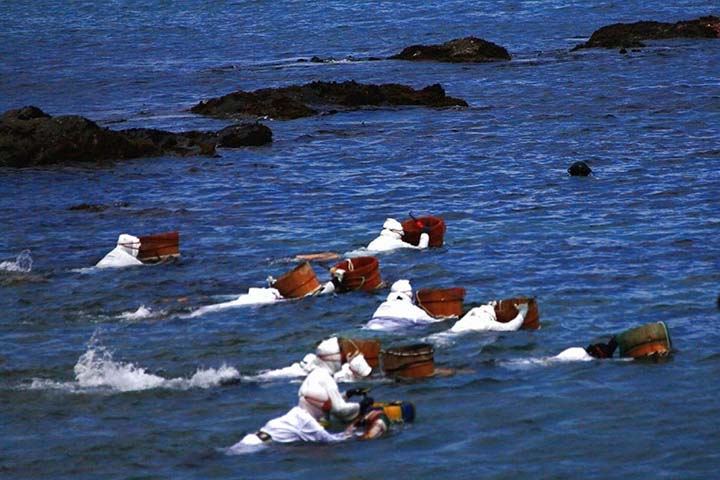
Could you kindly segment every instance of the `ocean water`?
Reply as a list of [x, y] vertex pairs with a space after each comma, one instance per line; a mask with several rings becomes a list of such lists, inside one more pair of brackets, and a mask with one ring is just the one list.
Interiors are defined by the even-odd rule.
[[[54, 115], [80, 114], [111, 128], [217, 129], [227, 123], [192, 115], [186, 110], [198, 101], [234, 91], [326, 80], [425, 85], [440, 83], [449, 95], [466, 99], [470, 108], [439, 110], [419, 108], [373, 109], [284, 122], [267, 120], [275, 135], [272, 146], [220, 151], [220, 158], [155, 158], [100, 166], [0, 169], [0, 343], [0, 477], [5, 478], [353, 478], [614, 478], [634, 476], [661, 478], [714, 478], [720, 468], [718, 379], [720, 363], [717, 297], [720, 292], [720, 76], [718, 40], [668, 40], [624, 55], [612, 50], [568, 51], [604, 24], [642, 20], [677, 21], [720, 12], [714, 2], [686, 0], [660, 6], [634, 1], [428, 2], [248, 1], [183, 2], [53, 1], [5, 1], [0, 10], [0, 111], [33, 104]], [[287, 257], [303, 252], [356, 250], [374, 238], [386, 217], [406, 218], [409, 213], [442, 215], [448, 227], [443, 249], [396, 252], [379, 256], [383, 279], [409, 278], [416, 288], [465, 286], [469, 303], [524, 295], [538, 298], [542, 330], [466, 335], [436, 345], [435, 364], [460, 371], [452, 376], [401, 382], [372, 378], [374, 399], [414, 401], [418, 418], [379, 441], [273, 447], [253, 455], [229, 455], [225, 449], [295, 404], [298, 383], [245, 381], [260, 370], [290, 365], [329, 335], [367, 335], [361, 328], [387, 293], [331, 296], [194, 313], [203, 306], [227, 302], [294, 267]], [[631, 327], [659, 320], [667, 322], [677, 352], [668, 362], [548, 362], [547, 358], [571, 346], [584, 346]], [[472, 34], [508, 48], [512, 62], [470, 65], [342, 60], [348, 57], [387, 57], [414, 43], [438, 43]], [[139, 235], [180, 229], [182, 258], [174, 263], [119, 270], [88, 270], [124, 232]], [[379, 337], [385, 345], [414, 343], [449, 325]], [[595, 171], [587, 178], [568, 177], [567, 166], [582, 159]], [[339, 61], [321, 64], [296, 62], [315, 55]], [[69, 209], [83, 203], [105, 206], [101, 212]]]

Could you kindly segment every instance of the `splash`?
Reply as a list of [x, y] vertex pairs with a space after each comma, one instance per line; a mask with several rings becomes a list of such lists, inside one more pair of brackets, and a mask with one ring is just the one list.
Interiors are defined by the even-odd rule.
[[28, 273], [32, 271], [33, 260], [30, 254], [30, 250], [23, 250], [16, 258], [14, 262], [12, 261], [8, 261], [0, 262], [0, 270], [4, 270], [10, 272]]
[[133, 321], [134, 320], [140, 320], [153, 317], [157, 315], [152, 310], [148, 308], [143, 305], [141, 305], [136, 311], [132, 312], [126, 312], [122, 313], [118, 316], [120, 319]]
[[140, 391], [160, 388], [178, 390], [185, 390], [193, 388], [201, 388], [205, 389], [217, 386], [234, 379], [240, 379], [240, 373], [234, 368], [223, 364], [220, 368], [197, 369], [195, 373], [189, 378], [180, 377], [168, 379], [148, 372], [143, 368], [130, 363], [119, 362], [113, 359], [112, 353], [92, 338], [87, 351], [81, 355], [74, 368], [75, 382], [59, 382], [43, 379], [34, 379], [29, 389], [39, 390], [52, 389], [62, 390], [73, 393], [85, 393], [89, 391], [98, 391], [121, 392]]

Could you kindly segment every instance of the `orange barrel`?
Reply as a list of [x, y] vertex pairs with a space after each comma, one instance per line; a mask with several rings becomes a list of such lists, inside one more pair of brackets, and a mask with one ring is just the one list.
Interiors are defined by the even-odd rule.
[[463, 303], [466, 292], [465, 288], [459, 287], [442, 289], [419, 289], [416, 293], [416, 304], [430, 315], [436, 318], [450, 318], [462, 316], [463, 308]]
[[137, 257], [139, 261], [146, 262], [159, 261], [169, 257], [174, 257], [179, 256], [179, 231], [143, 236], [139, 237], [140, 242], [140, 246]]
[[362, 353], [369, 366], [374, 369], [378, 367], [381, 345], [380, 340], [370, 339], [357, 339], [339, 338], [338, 340], [340, 348], [341, 360], [344, 364], [349, 357], [358, 352]]
[[534, 298], [524, 297], [519, 297], [517, 298], [507, 299], [499, 301], [495, 306], [496, 317], [498, 322], [506, 323], [517, 317], [518, 311], [514, 305], [521, 303], [528, 303], [528, 312], [520, 329], [539, 329], [540, 327], [538, 306], [536, 301]]
[[640, 326], [626, 331], [615, 336], [619, 349], [620, 356], [636, 358], [655, 356], [664, 356], [669, 355], [672, 349], [671, 340], [666, 326], [664, 322], [658, 322]]
[[[417, 220], [430, 227], [429, 238], [429, 247], [441, 247], [443, 244], [444, 235], [446, 231], [446, 227], [443, 219], [439, 217], [429, 216], [416, 218]], [[404, 233], [401, 240], [414, 245], [418, 245], [421, 233], [421, 229], [412, 218], [403, 221], [402, 225]]]
[[387, 350], [381, 351], [382, 368], [386, 375], [395, 377], [406, 378], [422, 378], [434, 375], [434, 349], [432, 345], [428, 344], [417, 344], [415, 345], [400, 347], [394, 347]]
[[299, 298], [315, 292], [321, 287], [320, 283], [317, 278], [309, 262], [304, 262], [292, 270], [279, 277], [272, 286], [277, 289], [284, 298]]
[[379, 266], [379, 262], [376, 257], [368, 256], [366, 257], [358, 257], [345, 260], [336, 264], [333, 268], [346, 270], [342, 280], [339, 291], [344, 292], [357, 290], [368, 291], [372, 291], [384, 286], [380, 275]]

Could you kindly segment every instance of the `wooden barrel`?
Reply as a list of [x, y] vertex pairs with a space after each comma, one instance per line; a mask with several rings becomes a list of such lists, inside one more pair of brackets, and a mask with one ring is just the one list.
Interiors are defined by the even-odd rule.
[[665, 356], [670, 354], [672, 348], [670, 336], [666, 326], [664, 322], [657, 322], [644, 325], [626, 331], [615, 336], [619, 349], [619, 353], [621, 357], [628, 357], [637, 358], [653, 356]]
[[165, 233], [143, 236], [139, 237], [140, 244], [137, 259], [145, 263], [150, 263], [155, 262], [169, 258], [179, 256], [179, 231], [174, 231]]
[[453, 318], [462, 316], [463, 308], [463, 303], [466, 292], [465, 288], [459, 287], [439, 289], [419, 289], [416, 293], [416, 304], [430, 315], [436, 318]]
[[386, 375], [395, 377], [406, 378], [422, 378], [434, 375], [434, 348], [428, 344], [417, 344], [403, 347], [394, 347], [387, 350], [381, 351], [382, 368]]
[[404, 234], [401, 240], [414, 245], [418, 245], [421, 233], [421, 228], [416, 224], [416, 220], [430, 227], [429, 238], [429, 247], [443, 247], [444, 235], [446, 231], [446, 227], [443, 219], [439, 217], [429, 216], [424, 217], [420, 217], [415, 220], [411, 219], [404, 220], [402, 223]]
[[280, 293], [285, 298], [299, 298], [317, 291], [321, 286], [309, 262], [304, 262], [292, 270], [279, 277], [273, 285]]
[[495, 306], [496, 317], [498, 322], [506, 323], [512, 320], [517, 316], [518, 312], [514, 305], [522, 303], [528, 303], [528, 312], [520, 329], [533, 330], [540, 328], [539, 313], [537, 302], [534, 298], [523, 297], [500, 300]]
[[340, 348], [341, 360], [344, 364], [349, 357], [356, 352], [362, 353], [369, 366], [374, 369], [379, 366], [379, 361], [381, 345], [380, 340], [370, 339], [359, 339], [339, 338], [338, 340]]
[[336, 264], [333, 268], [346, 270], [339, 290], [341, 292], [345, 292], [357, 290], [368, 291], [373, 291], [383, 286], [383, 282], [381, 278], [378, 258], [372, 256], [358, 257], [345, 260]]

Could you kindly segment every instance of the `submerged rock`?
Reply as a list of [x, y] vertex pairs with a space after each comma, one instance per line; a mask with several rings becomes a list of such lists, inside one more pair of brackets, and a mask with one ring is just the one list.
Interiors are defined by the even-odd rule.
[[414, 45], [404, 49], [400, 53], [389, 58], [391, 59], [425, 61], [429, 60], [445, 62], [452, 62], [459, 63], [463, 62], [470, 63], [511, 60], [511, 56], [505, 48], [494, 43], [475, 37], [468, 37], [457, 39], [438, 45]]
[[416, 105], [434, 107], [468, 106], [464, 100], [446, 96], [444, 90], [438, 83], [419, 90], [400, 84], [362, 84], [354, 81], [338, 82], [325, 82], [317, 81], [304, 85], [262, 89], [251, 92], [239, 91], [216, 98], [202, 101], [190, 109], [194, 113], [220, 118], [230, 118], [240, 116], [269, 117], [280, 120], [287, 120], [311, 116], [332, 111], [338, 108], [349, 110], [365, 107], [404, 106]]
[[572, 176], [586, 176], [591, 175], [592, 171], [588, 165], [585, 162], [579, 161], [573, 163], [568, 169], [568, 173]]
[[587, 42], [574, 47], [572, 51], [589, 48], [631, 48], [644, 47], [643, 40], [655, 40], [675, 38], [720, 38], [720, 17], [712, 16], [706, 16], [691, 20], [681, 21], [673, 24], [653, 21], [642, 21], [629, 24], [618, 23], [603, 27], [595, 31]]
[[0, 166], [21, 167], [77, 162], [86, 163], [168, 155], [214, 155], [216, 146], [258, 145], [272, 141], [272, 133], [268, 127], [258, 124], [235, 125], [217, 132], [199, 132], [193, 131], [177, 133], [141, 128], [116, 131], [101, 127], [84, 117], [72, 115], [52, 117], [36, 107], [30, 106], [5, 112], [0, 118]]

